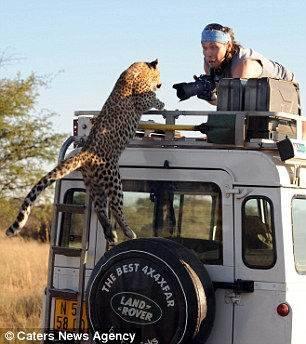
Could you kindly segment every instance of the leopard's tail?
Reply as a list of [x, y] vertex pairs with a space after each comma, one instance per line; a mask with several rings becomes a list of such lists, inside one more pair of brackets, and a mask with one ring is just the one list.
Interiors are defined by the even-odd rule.
[[16, 219], [14, 223], [6, 230], [6, 236], [12, 236], [18, 234], [23, 227], [26, 223], [31, 210], [33, 204], [36, 199], [42, 191], [52, 184], [57, 180], [62, 178], [71, 172], [81, 167], [84, 163], [85, 158], [83, 151], [78, 154], [63, 161], [56, 167], [41, 179], [39, 181], [31, 190], [26, 197], [20, 209]]

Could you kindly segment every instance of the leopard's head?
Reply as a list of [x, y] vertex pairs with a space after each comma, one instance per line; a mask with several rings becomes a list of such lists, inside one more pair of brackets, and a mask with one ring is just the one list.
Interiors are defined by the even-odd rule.
[[138, 62], [134, 63], [125, 71], [121, 75], [118, 81], [121, 91], [124, 95], [128, 96], [136, 94], [148, 93], [149, 92], [154, 92], [161, 87], [160, 74], [158, 67], [158, 61], [157, 59], [151, 62]]

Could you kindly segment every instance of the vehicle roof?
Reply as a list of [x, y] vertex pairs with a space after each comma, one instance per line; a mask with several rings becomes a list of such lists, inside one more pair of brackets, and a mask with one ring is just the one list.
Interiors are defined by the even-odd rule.
[[[285, 162], [281, 161], [280, 157], [277, 150], [263, 150], [228, 148], [200, 147], [202, 148], [180, 147], [169, 147], [161, 145], [153, 147], [133, 146], [129, 145], [123, 152], [119, 160], [120, 168], [157, 168], [164, 169], [166, 160], [170, 169], [207, 169], [223, 170], [230, 176], [234, 185], [252, 185], [278, 187], [282, 186], [289, 187], [299, 187], [306, 188], [306, 170], [305, 161], [300, 161], [297, 159], [291, 159]], [[80, 147], [72, 151], [69, 156], [79, 153]], [[76, 178], [80, 178], [81, 174], [73, 174]]]
[[133, 167], [157, 167], [164, 168], [165, 159], [169, 164], [169, 168], [192, 169], [216, 169], [226, 171], [231, 177], [234, 184], [241, 185], [285, 186], [292, 186], [293, 178], [293, 166], [282, 162], [276, 151], [262, 151], [248, 150], [226, 149], [205, 149], [175, 148], [137, 148], [129, 147], [123, 153], [119, 161], [120, 166]]

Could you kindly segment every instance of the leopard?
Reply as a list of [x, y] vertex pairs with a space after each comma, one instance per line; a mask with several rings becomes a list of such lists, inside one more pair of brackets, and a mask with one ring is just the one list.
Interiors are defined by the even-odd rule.
[[119, 167], [119, 159], [121, 154], [135, 134], [142, 114], [153, 108], [162, 111], [166, 105], [156, 97], [156, 92], [161, 86], [160, 73], [157, 59], [151, 62], [135, 62], [122, 72], [114, 87], [98, 115], [92, 119], [92, 127], [86, 140], [78, 153], [63, 160], [52, 170], [39, 180], [26, 196], [21, 206], [15, 222], [6, 230], [6, 235], [10, 237], [18, 234], [27, 222], [33, 204], [41, 192], [56, 181], [77, 170], [82, 174], [86, 190], [89, 194], [99, 221], [102, 226], [106, 242], [112, 244], [117, 243], [117, 235], [109, 215], [109, 210], [120, 228], [128, 239], [134, 239], [138, 237], [128, 224], [123, 211], [123, 190]]

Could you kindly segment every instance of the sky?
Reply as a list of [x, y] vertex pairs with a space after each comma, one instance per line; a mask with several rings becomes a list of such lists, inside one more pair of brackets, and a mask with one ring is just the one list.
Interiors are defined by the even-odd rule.
[[[161, 73], [162, 87], [158, 92], [158, 96], [165, 104], [166, 110], [214, 110], [214, 107], [195, 97], [179, 103], [172, 85], [184, 81], [189, 82], [193, 80], [192, 76], [203, 73], [203, 59], [200, 41], [201, 31], [208, 23], [215, 22], [234, 28], [236, 38], [243, 46], [252, 48], [269, 58], [278, 61], [294, 72], [300, 84], [302, 105], [306, 103], [306, 69], [305, 65], [306, 45], [305, 1], [263, 0], [218, 0], [212, 1], [188, 0], [110, 0], [0, 0], [0, 52], [12, 57], [11, 63], [0, 68], [1, 78], [14, 77], [19, 71], [22, 77], [26, 77], [32, 72], [50, 79], [48, 87], [40, 90], [40, 95], [36, 110], [47, 109], [58, 114], [53, 120], [55, 132], [72, 133], [72, 122], [74, 111], [84, 110], [100, 110], [119, 75], [134, 61], [150, 61], [158, 58]], [[183, 118], [179, 122], [192, 123], [191, 119]]]

